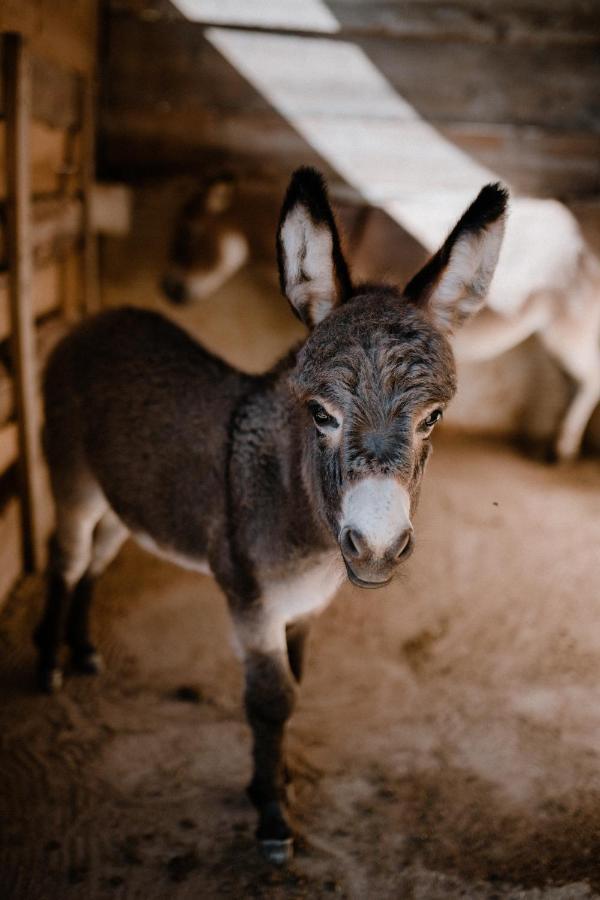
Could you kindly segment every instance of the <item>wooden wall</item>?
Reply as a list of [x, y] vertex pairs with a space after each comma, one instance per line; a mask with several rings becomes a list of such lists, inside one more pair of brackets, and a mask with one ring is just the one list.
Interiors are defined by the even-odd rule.
[[[600, 192], [600, 106], [597, 99], [600, 80], [600, 6], [586, 0], [517, 0], [499, 3], [494, 0], [456, 0], [451, 4], [437, 0], [326, 0], [321, 4], [335, 16], [340, 30], [320, 37], [353, 43], [369, 58], [403, 99], [458, 147], [499, 174], [521, 192], [567, 199]], [[186, 21], [167, 0], [111, 0], [106, 23], [106, 50], [101, 122], [102, 164], [112, 176], [132, 177], [208, 167], [221, 161], [254, 177], [275, 177], [302, 162], [327, 166], [293, 128], [203, 37], [207, 23]], [[337, 115], [335, 110], [319, 110], [319, 97], [310, 98], [317, 114]], [[269, 29], [263, 24], [259, 30], [290, 34], [282, 24]], [[291, 32], [303, 37], [319, 36], [316, 31]], [[332, 72], [332, 78], [344, 79], [344, 72]], [[237, 26], [234, 17], [224, 27]]]
[[23, 571], [34, 571], [43, 565], [52, 512], [40, 445], [41, 419], [39, 377], [48, 352], [69, 323], [95, 301], [97, 278], [95, 271], [95, 242], [89, 226], [89, 205], [94, 163], [93, 98], [95, 87], [96, 36], [96, 0], [52, 2], [48, 0], [6, 0], [0, 7], [0, 468], [0, 602]]

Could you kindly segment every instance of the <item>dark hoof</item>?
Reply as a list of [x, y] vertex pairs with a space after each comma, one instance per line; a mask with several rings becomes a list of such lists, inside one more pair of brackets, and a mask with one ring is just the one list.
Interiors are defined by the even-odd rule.
[[275, 865], [283, 865], [291, 860], [293, 855], [293, 834], [281, 804], [277, 801], [272, 801], [260, 807], [260, 820], [256, 835], [262, 855], [271, 863]]
[[37, 678], [38, 689], [44, 693], [49, 694], [53, 694], [61, 690], [64, 680], [62, 670], [58, 667], [47, 667], [43, 666], [38, 669]]
[[281, 840], [273, 839], [263, 840], [259, 841], [259, 845], [262, 856], [272, 865], [281, 866], [285, 865], [291, 861], [293, 857], [293, 837]]
[[74, 672], [85, 675], [98, 675], [104, 671], [104, 664], [102, 656], [97, 651], [82, 653], [72, 653], [71, 662]]

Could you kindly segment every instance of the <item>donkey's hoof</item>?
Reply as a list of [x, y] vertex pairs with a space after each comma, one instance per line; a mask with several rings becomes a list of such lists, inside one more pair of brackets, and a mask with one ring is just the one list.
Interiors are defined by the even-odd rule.
[[104, 663], [102, 655], [95, 651], [82, 653], [72, 653], [71, 662], [74, 672], [85, 675], [96, 675], [101, 674], [104, 670]]
[[266, 860], [273, 865], [282, 866], [290, 862], [293, 857], [293, 837], [285, 839], [270, 839], [258, 841], [261, 853]]
[[37, 673], [37, 679], [38, 689], [42, 692], [48, 694], [53, 694], [61, 690], [64, 681], [63, 672], [59, 667], [52, 667], [40, 666]]

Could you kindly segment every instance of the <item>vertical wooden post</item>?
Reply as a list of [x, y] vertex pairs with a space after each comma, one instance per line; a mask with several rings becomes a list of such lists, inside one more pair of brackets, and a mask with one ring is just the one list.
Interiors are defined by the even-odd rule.
[[25, 571], [39, 570], [43, 558], [42, 531], [40, 518], [41, 508], [40, 459], [32, 288], [32, 235], [30, 167], [31, 68], [27, 49], [23, 36], [16, 34], [5, 34], [3, 50], [5, 97], [7, 230], [8, 281], [11, 322], [11, 345], [14, 370], [19, 442], [19, 469], [23, 531], [23, 557]]
[[93, 228], [91, 207], [93, 186], [95, 181], [95, 114], [96, 100], [95, 77], [93, 72], [82, 79], [82, 184], [84, 211], [83, 283], [84, 304], [85, 312], [89, 314], [98, 310], [100, 306], [98, 254], [97, 236]]

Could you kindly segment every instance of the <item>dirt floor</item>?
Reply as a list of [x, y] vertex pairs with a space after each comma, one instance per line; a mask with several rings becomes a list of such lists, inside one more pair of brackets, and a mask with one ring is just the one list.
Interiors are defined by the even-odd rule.
[[573, 470], [552, 469], [522, 458], [508, 447], [441, 435], [428, 472], [417, 527], [418, 547], [399, 583], [373, 594], [346, 585], [315, 625], [300, 705], [289, 730], [289, 748], [295, 776], [295, 821], [302, 836], [295, 860], [287, 870], [273, 870], [257, 856], [253, 839], [254, 815], [243, 794], [249, 775], [249, 734], [241, 711], [241, 672], [231, 649], [225, 602], [211, 579], [178, 570], [129, 544], [100, 582], [94, 626], [108, 669], [100, 679], [71, 678], [59, 697], [36, 696], [29, 634], [40, 607], [42, 584], [31, 580], [11, 600], [0, 616], [0, 897], [12, 900], [82, 898], [342, 897], [357, 898], [546, 898], [570, 900], [600, 896], [600, 606], [598, 566], [600, 539], [600, 473], [596, 462], [579, 463]]
[[[348, 584], [315, 625], [300, 703], [289, 730], [289, 749], [295, 776], [295, 822], [302, 837], [290, 869], [273, 870], [258, 857], [253, 836], [256, 818], [243, 793], [250, 774], [250, 738], [241, 709], [241, 672], [230, 645], [226, 604], [212, 580], [171, 567], [129, 544], [99, 582], [94, 625], [108, 670], [99, 680], [69, 679], [63, 694], [48, 699], [34, 694], [30, 633], [40, 609], [43, 587], [38, 579], [23, 585], [0, 614], [0, 900], [247, 898], [339, 897], [414, 900], [515, 898], [565, 900], [600, 897], [600, 465], [588, 460], [567, 471], [539, 465], [504, 445], [439, 434], [427, 474], [417, 523], [417, 548], [400, 581], [382, 591], [364, 593]], [[278, 293], [271, 273], [247, 267], [208, 303], [169, 312], [230, 361], [257, 372], [275, 359], [302, 333]], [[138, 196], [132, 239], [104, 250], [104, 303], [133, 303], [165, 309], [156, 286], [165, 268], [165, 191]]]

